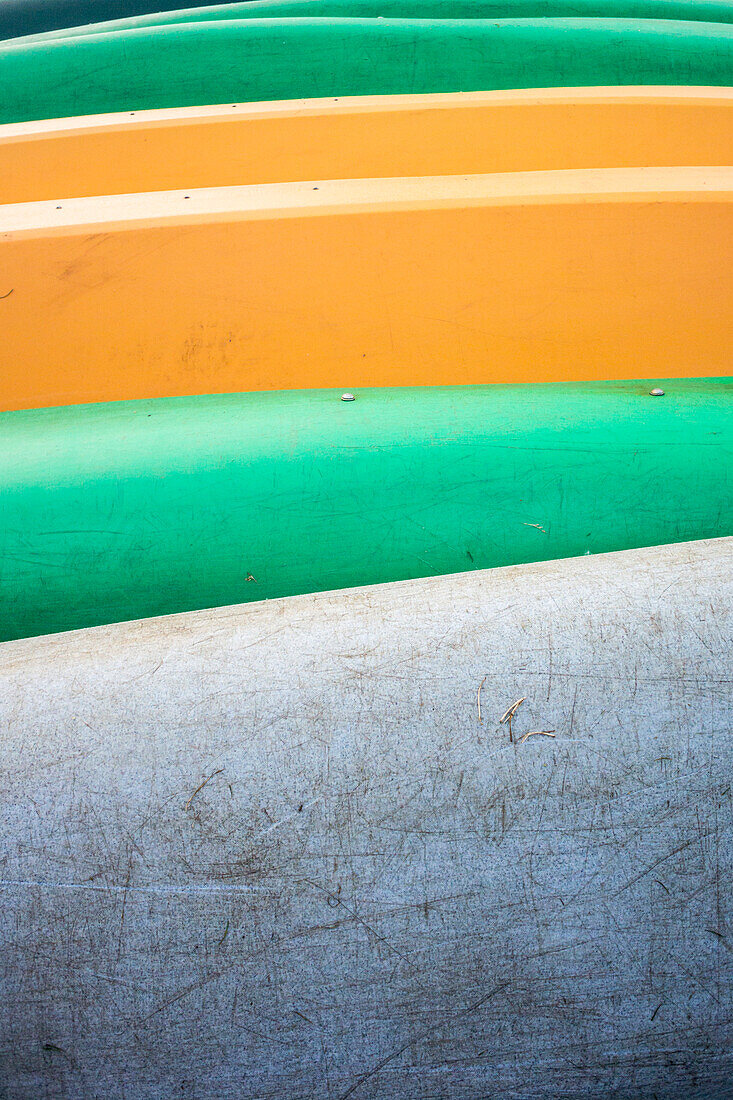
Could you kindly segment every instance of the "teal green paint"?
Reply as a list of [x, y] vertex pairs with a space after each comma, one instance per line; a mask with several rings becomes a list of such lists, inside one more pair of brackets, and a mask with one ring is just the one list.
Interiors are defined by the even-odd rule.
[[[255, 0], [245, 5], [247, 18], [259, 18], [263, 11], [270, 15], [301, 14], [305, 9], [305, 15], [344, 15], [352, 17], [464, 18], [571, 17], [654, 18], [731, 22], [731, 0], [580, 0], [352, 0]], [[79, 28], [84, 33], [89, 25], [107, 21], [119, 25], [123, 19], [139, 26], [138, 16], [147, 15], [146, 24], [167, 22], [171, 11], [178, 11], [180, 4], [172, 0], [0, 0], [0, 40], [23, 36], [45, 37], [59, 29], [62, 35]], [[212, 7], [197, 0], [188, 0], [186, 6], [197, 19], [196, 9]], [[227, 9], [242, 5], [227, 3], [219, 5], [227, 19]]]
[[[729, 380], [363, 390], [348, 404], [334, 391], [300, 391], [170, 399], [0, 414], [0, 638], [6, 639], [184, 610], [357, 585], [733, 534], [733, 494], [730, 475], [733, 446], [733, 386]], [[667, 390], [661, 399], [648, 396], [653, 383]]]
[[733, 84], [733, 26], [698, 22], [607, 20], [441, 21], [304, 19], [300, 20], [238, 20], [175, 25], [0, 49], [0, 122], [122, 111], [219, 103], [391, 93], [446, 92], [534, 87], [653, 84], [728, 85]]
[[[51, 40], [58, 38], [199, 21], [270, 18], [385, 18], [442, 20], [575, 18], [642, 19], [733, 23], [733, 4], [726, 0], [246, 0], [238, 2], [184, 8], [180, 10], [154, 12], [57, 30], [26, 37], [25, 42]], [[87, 5], [87, 17], [94, 16], [94, 8]]]

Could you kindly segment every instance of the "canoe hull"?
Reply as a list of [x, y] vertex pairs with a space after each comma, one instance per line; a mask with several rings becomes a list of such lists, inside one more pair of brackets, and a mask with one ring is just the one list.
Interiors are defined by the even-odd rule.
[[[29, 204], [0, 207], [1, 305], [5, 370], [0, 381], [0, 408], [14, 409], [183, 395], [306, 388], [588, 381], [652, 377], [720, 376], [729, 373], [730, 304], [733, 299], [733, 168], [649, 168], [386, 180], [324, 181]], [[43, 355], [39, 355], [38, 319], [43, 318]]]
[[733, 163], [733, 89], [659, 88], [642, 87], [373, 97], [327, 101], [319, 100], [144, 112], [0, 126], [0, 204], [59, 198], [309, 180], [419, 176], [653, 165], [724, 165]]
[[[732, 911], [730, 674], [731, 540], [296, 599], [2, 646], [0, 718], [5, 821], [0, 916], [4, 971], [3, 1080], [11, 1096], [101, 1094], [117, 1100], [179, 1095], [218, 1100], [231, 1096], [395, 1098], [486, 1096], [507, 1100], [653, 1096], [724, 1100], [731, 1080], [733, 956], [726, 946]], [[502, 711], [524, 695], [513, 731], [554, 730], [512, 745]]]
[[6, 594], [2, 630], [6, 638], [285, 595], [723, 535], [733, 533], [730, 467], [733, 388], [723, 381], [663, 381], [664, 397], [649, 397], [652, 382], [576, 386], [453, 388], [357, 391], [354, 403], [343, 403], [339, 391], [241, 395], [10, 413], [0, 417], [0, 464], [5, 533], [0, 561]]
[[693, 22], [613, 20], [458, 21], [267, 19], [182, 24], [3, 48], [0, 69], [0, 123], [121, 111], [313, 97], [425, 93], [566, 86], [667, 85], [730, 86], [733, 82], [733, 32], [731, 25]]
[[[107, 33], [184, 23], [225, 20], [275, 18], [337, 18], [435, 20], [582, 18], [644, 19], [733, 23], [733, 6], [729, 0], [248, 0], [203, 6], [199, 4], [166, 11], [167, 0], [156, 0], [164, 6], [150, 12], [147, 0], [41, 0], [43, 8], [38, 12], [38, 0], [6, 0], [0, 11], [0, 38], [16, 38], [15, 44]], [[62, 17], [54, 8], [66, 4], [66, 26], [43, 33], [35, 31], [40, 15], [47, 21]], [[114, 8], [130, 7], [130, 16], [117, 18]]]

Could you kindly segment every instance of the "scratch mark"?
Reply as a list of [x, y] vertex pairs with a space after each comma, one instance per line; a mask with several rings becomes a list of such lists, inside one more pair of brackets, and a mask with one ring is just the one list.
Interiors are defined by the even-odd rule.
[[718, 930], [710, 928], [706, 928], [706, 931], [712, 934], [718, 938], [718, 939], [729, 952], [733, 953], [733, 949], [727, 941], [723, 934], [718, 931]]
[[[659, 858], [650, 865], [629, 880], [610, 896], [615, 897], [644, 877], [657, 866], [690, 847], [694, 842], [696, 844], [698, 837], [685, 842]], [[710, 831], [708, 833], [704, 835], [710, 835]]]
[[189, 798], [184, 805], [184, 810], [188, 809], [192, 801], [195, 797], [208, 783], [215, 776], [223, 772], [224, 768], [220, 768], [212, 773], [200, 784]]
[[149, 1013], [141, 1018], [139, 1023], [144, 1023], [167, 1008], [183, 999], [191, 993], [222, 977], [228, 971], [217, 971], [185, 987], [174, 996], [168, 999]]
[[143, 983], [128, 981], [114, 976], [102, 974], [97, 972], [92, 972], [92, 976], [105, 981], [121, 985], [128, 988], [147, 990], [148, 986]]
[[118, 938], [117, 961], [120, 960], [122, 953], [122, 940], [128, 891], [131, 876], [132, 866], [132, 856], [129, 861], [127, 877], [123, 893], [121, 912], [121, 917]]
[[570, 736], [572, 736], [577, 698], [577, 685], [575, 686], [572, 707], [571, 711], [570, 726]]
[[[275, 821], [270, 825], [253, 836], [252, 839], [257, 840], [267, 835], [276, 829], [281, 827], [294, 819], [301, 813], [324, 801], [327, 796], [323, 795], [306, 803], [300, 803], [298, 809], [293, 813], [277, 821]], [[264, 812], [271, 821], [272, 819], [265, 809]]]
[[253, 1028], [240, 1023], [234, 1022], [233, 1026], [239, 1030], [249, 1033], [267, 1042], [272, 1042], [277, 1044], [286, 1046], [290, 1045], [287, 1040], [278, 1039], [273, 1036], [260, 1032]]
[[382, 943], [408, 966], [411, 970], [415, 971], [415, 966], [406, 955], [397, 948], [371, 925], [364, 920], [355, 910], [351, 908], [335, 894], [309, 879], [300, 880], [326, 894], [328, 903], [333, 907], [340, 907], [350, 915], [352, 919], [362, 927], [378, 941]]
[[83, 890], [102, 893], [112, 892], [116, 893], [145, 894], [161, 896], [180, 894], [200, 895], [233, 894], [272, 893], [271, 889], [264, 887], [233, 885], [220, 886], [207, 884], [199, 886], [184, 885], [158, 886], [130, 886], [118, 884], [104, 885], [93, 885], [89, 883], [47, 882], [36, 880], [11, 880], [1, 879], [0, 887], [15, 888], [19, 887], [36, 888], [44, 890]]
[[296, 1009], [292, 1009], [294, 1013], [306, 1022], [313, 1026], [317, 1026], [309, 1018], [300, 1012]]
[[[377, 1065], [357, 1079], [346, 1091], [340, 1095], [339, 1100], [346, 1100], [363, 1084], [378, 1073], [389, 1063], [398, 1057], [414, 1043], [423, 1041], [436, 1032], [443, 1024], [438, 1023], [416, 1036], [411, 1037], [397, 1049], [380, 1061]], [[463, 1009], [456, 1014], [455, 1019], [459, 1019], [476, 1011], [491, 999], [510, 985], [511, 981], [506, 981], [498, 986], [472, 1005]]]
[[682, 964], [674, 954], [670, 956], [685, 974], [714, 1001], [722, 1007], [722, 1003], [717, 995], [694, 973]]

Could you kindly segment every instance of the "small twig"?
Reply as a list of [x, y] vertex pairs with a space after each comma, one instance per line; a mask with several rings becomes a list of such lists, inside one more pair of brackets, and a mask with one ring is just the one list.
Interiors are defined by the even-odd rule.
[[195, 797], [206, 785], [213, 777], [223, 772], [224, 768], [220, 768], [209, 775], [196, 789], [186, 802], [183, 809], [187, 810]]
[[522, 704], [526, 697], [523, 697], [519, 699], [508, 708], [500, 719], [498, 724], [503, 724], [514, 716], [518, 708]]
[[0, 295], [0, 300], [3, 300], [9, 297], [13, 293], [14, 289], [15, 288], [11, 288], [6, 294]]
[[526, 697], [522, 697], [510, 706], [500, 720], [500, 725], [508, 721], [510, 742], [514, 744], [514, 739], [512, 725], [512, 720], [516, 713], [516, 712]]
[[542, 525], [538, 524], [524, 522], [523, 525], [535, 528], [543, 533], [547, 533], [545, 529]]
[[486, 675], [481, 682], [478, 688], [477, 698], [478, 718], [479, 723], [482, 723], [481, 702], [481, 693], [483, 685], [488, 677]]
[[522, 744], [530, 737], [534, 735], [540, 735], [547, 736], [553, 738], [556, 736], [556, 732], [553, 730], [548, 731], [542, 730], [538, 730], [536, 731], [529, 731], [519, 740], [518, 744]]

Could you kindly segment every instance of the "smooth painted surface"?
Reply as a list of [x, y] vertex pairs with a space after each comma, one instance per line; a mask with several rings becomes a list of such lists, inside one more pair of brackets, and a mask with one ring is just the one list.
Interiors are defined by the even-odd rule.
[[101, 22], [93, 7], [89, 7], [89, 19], [86, 24], [26, 37], [23, 41], [44, 40], [182, 23], [227, 19], [276, 18], [332, 18], [468, 19], [567, 18], [657, 19], [733, 23], [733, 4], [728, 0], [245, 0], [206, 6], [197, 5], [171, 11], [164, 10]]
[[11, 409], [204, 393], [307, 388], [603, 380], [657, 375], [695, 377], [728, 374], [733, 302], [733, 167], [594, 170], [279, 184], [21, 204], [0, 208], [0, 302], [4, 371], [0, 379], [0, 408]]
[[406, 97], [379, 97], [169, 110], [0, 126], [0, 203], [14, 203], [56, 198], [314, 179], [333, 179], [652, 165], [733, 165], [733, 89], [654, 88], [641, 87], [453, 94]]
[[660, 84], [733, 85], [733, 28], [724, 24], [620, 19], [456, 20], [316, 19], [215, 21], [97, 35], [0, 49], [0, 123], [118, 111], [312, 97], [469, 91], [530, 87]]
[[355, 402], [341, 402], [341, 391], [260, 394], [51, 409], [0, 416], [0, 493], [3, 502], [0, 559], [0, 636], [6, 639], [184, 610], [399, 579], [733, 534], [730, 469], [733, 446], [733, 388], [728, 380], [662, 381], [665, 397], [648, 396], [655, 380], [612, 384], [355, 391]]
[[[733, 547], [725, 540], [289, 600], [7, 645], [0, 650], [0, 760], [3, 809], [0, 927], [2, 1081], [7, 1099], [106, 1096], [110, 1100], [272, 1098], [535, 1100], [663, 1097], [667, 1100], [727, 1100], [733, 1075], [733, 905], [731, 669]], [[522, 696], [513, 731], [555, 730], [514, 745], [498, 718]]]

